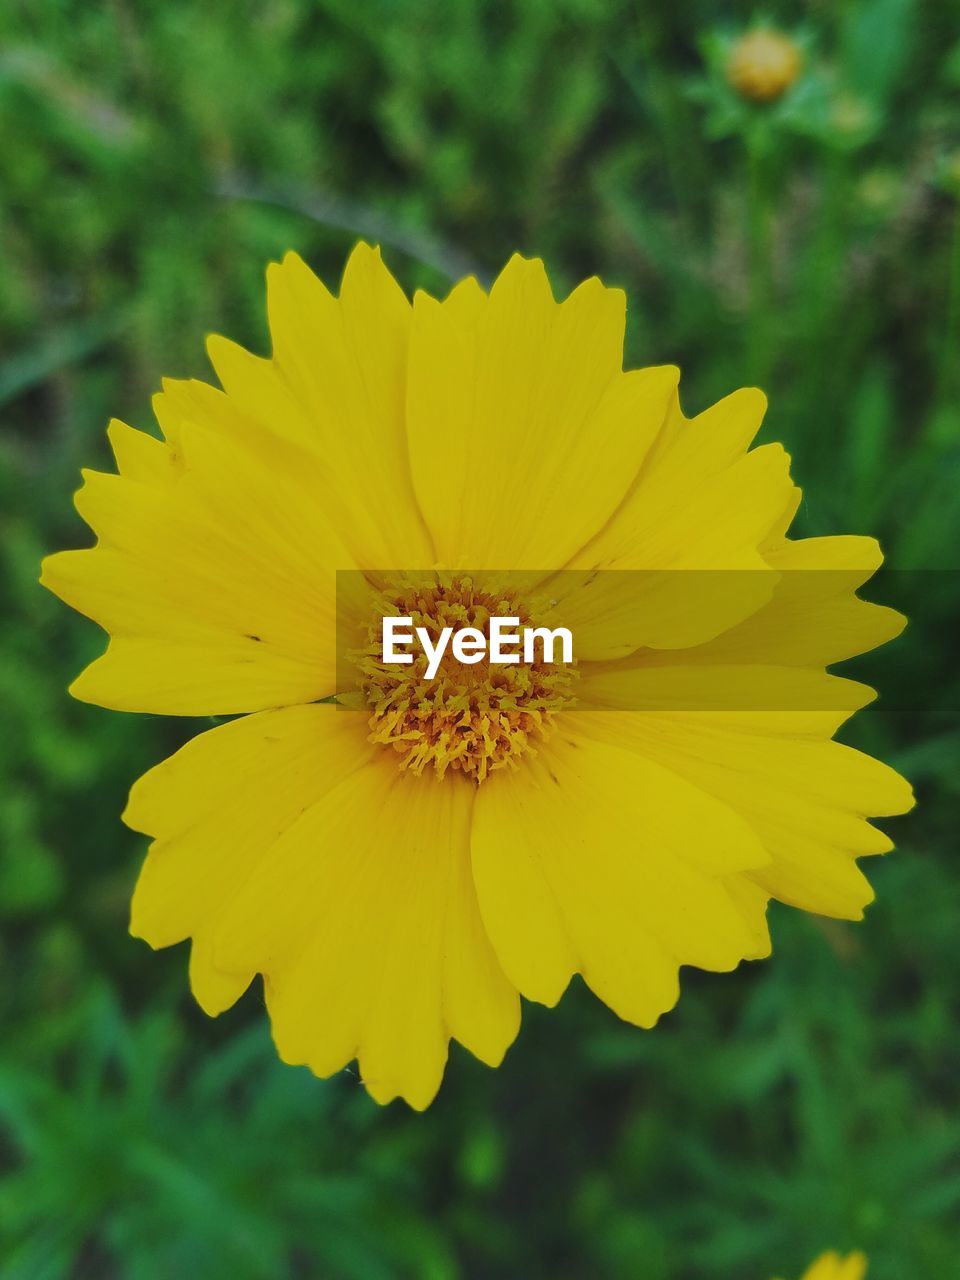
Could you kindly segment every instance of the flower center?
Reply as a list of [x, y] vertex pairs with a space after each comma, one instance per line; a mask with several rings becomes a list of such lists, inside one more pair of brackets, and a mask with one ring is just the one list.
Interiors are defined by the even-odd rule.
[[[392, 748], [400, 757], [400, 767], [419, 775], [431, 764], [441, 778], [450, 770], [481, 783], [492, 771], [516, 764], [525, 751], [536, 752], [536, 742], [549, 736], [558, 712], [573, 701], [572, 687], [577, 675], [575, 665], [537, 661], [503, 665], [489, 662], [490, 617], [520, 617], [520, 629], [536, 626], [536, 606], [521, 593], [459, 576], [447, 582], [430, 582], [389, 587], [381, 593], [381, 612], [369, 629], [366, 646], [351, 655], [358, 669], [360, 690], [370, 710], [370, 740]], [[444, 628], [475, 628], [485, 636], [488, 644], [482, 660], [468, 666], [457, 660], [448, 645], [434, 678], [427, 679], [427, 657], [414, 647], [412, 664], [385, 663], [383, 654], [382, 617], [410, 617], [414, 628], [425, 627], [434, 646]]]

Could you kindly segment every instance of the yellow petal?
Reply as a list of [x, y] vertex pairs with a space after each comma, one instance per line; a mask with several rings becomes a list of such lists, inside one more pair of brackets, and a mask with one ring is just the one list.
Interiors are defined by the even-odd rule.
[[[381, 1103], [400, 1095], [417, 1109], [428, 1105], [439, 1085], [451, 1035], [489, 1064], [498, 1063], [520, 1024], [517, 995], [504, 977], [481, 923], [469, 863], [469, 827], [474, 788], [463, 780], [401, 774], [389, 753], [379, 750], [374, 761], [335, 779], [264, 852], [254, 868], [223, 901], [213, 953], [214, 967], [225, 973], [261, 971], [279, 1053], [288, 1062], [307, 1062], [318, 1075], [330, 1075], [357, 1057], [366, 1088]], [[352, 714], [324, 708], [333, 722], [351, 719]], [[314, 768], [324, 769], [324, 761], [309, 757]]]
[[818, 736], [807, 712], [631, 712], [581, 711], [568, 716], [578, 732], [605, 742], [611, 741], [669, 769], [738, 812], [760, 839], [771, 861], [747, 873], [766, 893], [788, 904], [827, 915], [857, 919], [874, 895], [855, 862], [859, 856], [886, 852], [893, 846], [887, 836], [870, 825], [866, 818], [904, 813], [913, 805], [911, 789], [892, 769], [853, 749]]
[[[174, 755], [149, 771], [133, 785], [123, 819], [131, 828], [155, 837], [133, 896], [131, 931], [156, 947], [170, 945], [210, 928], [230, 897], [237, 892], [280, 833], [306, 809], [351, 772], [367, 764], [374, 749], [366, 742], [363, 721], [327, 705], [292, 707], [239, 718], [195, 737]], [[255, 968], [240, 964], [233, 971], [251, 976]]]
[[167, 444], [116, 419], [111, 419], [107, 432], [120, 474], [131, 480], [165, 486], [172, 484], [180, 473], [177, 456]]
[[772, 599], [779, 576], [759, 549], [768, 530], [792, 494], [788, 457], [779, 446], [763, 446], [716, 473], [711, 467], [704, 477], [694, 470], [684, 479], [643, 469], [640, 481], [607, 529], [574, 558], [569, 568], [581, 571], [560, 576], [551, 583], [551, 592], [560, 599], [576, 636], [579, 656], [592, 661], [613, 660], [645, 647], [674, 650], [705, 644], [753, 615]]
[[321, 698], [335, 691], [335, 577], [340, 545], [304, 491], [256, 467], [238, 446], [213, 459], [232, 484], [205, 489], [202, 469], [187, 472], [174, 484], [161, 486], [88, 471], [76, 500], [78, 509], [100, 538], [97, 548], [54, 555], [44, 560], [41, 582], [102, 626], [114, 637], [107, 653], [77, 682], [76, 696], [121, 709], [179, 714], [222, 714]]
[[648, 463], [652, 479], [655, 472], [658, 484], [668, 480], [674, 483], [691, 474], [701, 477], [722, 472], [745, 454], [758, 433], [767, 409], [767, 397], [760, 388], [748, 387], [732, 392], [691, 419], [687, 419], [680, 409], [679, 401], [675, 399]]
[[215, 1017], [229, 1008], [244, 994], [253, 978], [252, 972], [226, 973], [217, 966], [213, 954], [213, 938], [209, 927], [199, 926], [190, 950], [189, 971], [190, 987], [197, 1002], [208, 1015]]
[[306, 415], [331, 488], [347, 509], [348, 519], [340, 526], [351, 541], [351, 548], [365, 568], [399, 567], [422, 568], [434, 564], [433, 550], [416, 505], [411, 478], [404, 419], [411, 307], [376, 250], [360, 243], [346, 264], [339, 298], [335, 298], [295, 253], [268, 268], [268, 308], [276, 371]]
[[867, 1260], [864, 1254], [857, 1252], [844, 1257], [835, 1252], [828, 1252], [819, 1257], [804, 1274], [803, 1280], [863, 1280], [867, 1270]]
[[542, 569], [560, 566], [607, 521], [617, 507], [662, 422], [678, 374], [674, 368], [622, 373], [624, 294], [590, 279], [559, 305], [554, 301], [542, 262], [513, 257], [486, 297], [473, 283], [462, 285], [442, 304], [420, 294], [415, 300], [407, 407], [407, 425], [416, 494], [432, 533], [438, 561], [452, 568]]
[[786, 666], [740, 664], [708, 665], [687, 658], [700, 653], [699, 649], [673, 652], [668, 666], [665, 654], [636, 655], [627, 663], [584, 663], [576, 687], [579, 708], [651, 712], [706, 711], [745, 713], [803, 713], [815, 725], [838, 724], [873, 700], [876, 693], [863, 684], [815, 670]]
[[770, 895], [745, 874], [735, 873], [723, 877], [722, 882], [726, 892], [749, 930], [754, 945], [744, 952], [744, 959], [761, 959], [771, 955], [772, 945], [767, 922], [767, 909]]
[[[900, 634], [907, 620], [895, 610], [860, 600], [854, 593], [882, 563], [879, 547], [873, 539], [857, 537], [823, 537], [790, 542], [784, 540], [764, 552], [765, 560], [780, 574], [768, 603], [739, 625], [724, 631], [710, 642], [683, 654], [683, 661], [712, 665], [719, 663], [765, 663], [775, 657], [777, 664], [824, 667], [873, 649]], [[730, 591], [741, 592], [741, 575], [719, 575]]]
[[[153, 397], [152, 404], [158, 423], [169, 446], [179, 456], [181, 434], [185, 423], [200, 423], [218, 431], [231, 441], [238, 440], [250, 447], [263, 446], [265, 439], [270, 447], [281, 441], [288, 448], [298, 449], [301, 455], [310, 451], [313, 444], [304, 439], [308, 429], [302, 413], [270, 366], [270, 362], [254, 357], [236, 347], [240, 360], [259, 360], [257, 367], [263, 371], [267, 381], [251, 389], [252, 402], [236, 396], [232, 399], [223, 391], [199, 380], [161, 379], [162, 390]], [[257, 396], [274, 395], [273, 412], [266, 421], [260, 422], [253, 412]], [[215, 345], [226, 340], [210, 338]], [[269, 398], [262, 407], [268, 412]]]
[[723, 877], [763, 863], [767, 857], [748, 825], [723, 805], [651, 761], [560, 729], [535, 759], [525, 758], [518, 770], [494, 775], [478, 790], [473, 833], [473, 864], [483, 919], [506, 973], [525, 996], [552, 1004], [575, 971], [623, 1018], [648, 1027], [676, 1001], [681, 963], [721, 971], [762, 950], [754, 901], [749, 923], [726, 891]]
[[758, 549], [772, 527], [792, 501], [795, 490], [789, 478], [789, 460], [779, 445], [765, 445], [748, 454], [744, 452], [759, 426], [766, 402], [761, 392], [747, 389], [729, 396], [691, 421], [682, 416], [675, 394], [664, 423], [622, 505], [593, 540], [571, 561], [570, 568], [667, 569], [745, 569], [766, 567]]
[[716, 474], [711, 473], [698, 484], [695, 472], [682, 485], [679, 480], [666, 483], [655, 473], [640, 484], [630, 502], [629, 519], [618, 517], [617, 537], [612, 529], [594, 546], [586, 549], [570, 567], [581, 568], [736, 570], [768, 567], [758, 549], [768, 530], [792, 495], [788, 456], [779, 445], [763, 445]]
[[135, 784], [124, 816], [129, 825], [155, 836], [134, 897], [131, 931], [158, 947], [192, 936], [191, 985], [205, 1010], [217, 1014], [240, 995], [256, 972], [262, 972], [280, 1055], [327, 1076], [358, 1056], [365, 1084], [380, 1102], [402, 1095], [415, 1107], [426, 1106], [438, 1088], [451, 1035], [486, 1062], [496, 1066], [519, 1027], [518, 998], [502, 974], [480, 921], [470, 869], [468, 837], [473, 787], [402, 775], [384, 753], [366, 742], [365, 718], [327, 706], [293, 708], [246, 717], [203, 734]]
[[259, 709], [313, 702], [332, 693], [334, 679], [328, 670], [280, 653], [274, 653], [253, 638], [237, 637], [231, 645], [218, 634], [206, 642], [117, 637], [110, 640], [106, 652], [87, 667], [71, 684], [68, 691], [79, 700], [115, 710], [189, 716], [225, 715]]
[[640, 663], [649, 650], [665, 650], [663, 661], [675, 660], [668, 656], [706, 643], [766, 606], [776, 590], [778, 577], [752, 550], [745, 554], [752, 562], [748, 569], [733, 571], [687, 568], [652, 570], [621, 570], [563, 573], [548, 580], [543, 587], [556, 602], [557, 616], [575, 635], [577, 659], [589, 662], [612, 662], [635, 655]]

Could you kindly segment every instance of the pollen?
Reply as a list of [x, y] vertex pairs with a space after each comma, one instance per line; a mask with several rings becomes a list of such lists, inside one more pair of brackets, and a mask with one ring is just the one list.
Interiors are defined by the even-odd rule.
[[[431, 766], [439, 776], [460, 775], [478, 784], [499, 768], [516, 767], [521, 757], [549, 736], [561, 711], [572, 703], [577, 665], [536, 662], [504, 665], [489, 662], [490, 617], [519, 617], [521, 627], [538, 626], [539, 605], [521, 591], [500, 589], [493, 583], [462, 576], [447, 580], [388, 586], [381, 592], [379, 613], [371, 622], [365, 647], [351, 654], [358, 672], [360, 692], [369, 710], [369, 740], [391, 749], [399, 756], [399, 767], [419, 776]], [[384, 662], [381, 619], [386, 616], [411, 617], [413, 626], [426, 628], [434, 644], [444, 627], [474, 627], [488, 639], [487, 650], [480, 662], [464, 666], [447, 650], [433, 679], [427, 679], [427, 659], [421, 651], [407, 666]]]

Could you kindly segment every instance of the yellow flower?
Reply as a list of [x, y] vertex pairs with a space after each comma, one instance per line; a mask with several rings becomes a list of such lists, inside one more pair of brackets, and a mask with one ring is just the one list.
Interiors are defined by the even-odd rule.
[[861, 1252], [855, 1252], [844, 1257], [834, 1252], [829, 1252], [824, 1254], [813, 1263], [804, 1274], [801, 1280], [864, 1280], [867, 1269], [867, 1259]]
[[[881, 562], [877, 544], [866, 538], [786, 539], [799, 498], [780, 445], [749, 449], [766, 405], [760, 391], [740, 390], [690, 421], [680, 412], [675, 368], [622, 371], [625, 295], [590, 279], [558, 305], [541, 262], [513, 257], [488, 294], [467, 278], [441, 303], [419, 292], [411, 306], [374, 250], [357, 246], [335, 298], [294, 253], [267, 271], [272, 358], [258, 358], [219, 336], [208, 346], [223, 391], [196, 381], [167, 381], [154, 401], [163, 441], [114, 421], [108, 427], [119, 475], [87, 472], [76, 502], [98, 545], [48, 557], [41, 581], [110, 632], [109, 648], [71, 686], [77, 698], [126, 711], [239, 717], [201, 734], [134, 784], [124, 821], [153, 839], [133, 900], [131, 931], [157, 948], [191, 938], [190, 984], [210, 1015], [230, 1007], [260, 972], [279, 1055], [327, 1077], [355, 1058], [370, 1094], [424, 1108], [437, 1092], [451, 1036], [495, 1066], [519, 1030], [519, 995], [553, 1006], [576, 972], [620, 1017], [647, 1028], [677, 1001], [680, 964], [722, 971], [770, 952], [764, 912], [770, 896], [825, 915], [859, 919], [872, 893], [855, 860], [892, 847], [865, 819], [909, 808], [910, 788], [887, 767], [829, 739], [844, 718], [873, 695], [822, 668], [896, 635], [903, 619], [852, 594]], [[485, 665], [423, 681], [421, 667], [385, 667], [374, 641], [385, 615], [441, 622], [510, 611], [530, 621], [555, 604], [560, 593], [579, 642], [576, 667], [526, 668], [510, 680]], [[732, 672], [736, 688], [762, 686], [772, 672], [811, 703], [787, 711], [710, 699]], [[604, 623], [606, 569], [635, 573], [637, 613], [625, 638]], [[711, 592], [691, 569], [734, 574], [747, 588]], [[814, 609], [798, 584], [812, 574], [837, 583]], [[703, 703], [678, 712], [669, 700], [684, 678]], [[505, 570], [496, 588], [476, 575]], [[612, 710], [624, 696], [645, 710]], [[352, 710], [322, 702], [339, 693]]]
[[744, 98], [764, 102], [778, 98], [795, 82], [801, 70], [802, 58], [799, 46], [789, 37], [773, 29], [760, 27], [746, 33], [734, 42], [729, 52], [726, 69], [727, 78], [732, 87]]

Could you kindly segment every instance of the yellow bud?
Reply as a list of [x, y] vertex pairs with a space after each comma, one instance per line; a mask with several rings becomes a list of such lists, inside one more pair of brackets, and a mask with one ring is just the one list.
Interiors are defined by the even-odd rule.
[[894, 209], [902, 192], [902, 184], [895, 175], [886, 171], [876, 170], [865, 175], [858, 185], [858, 201], [863, 208], [872, 213], [887, 214]]
[[831, 116], [833, 125], [838, 133], [853, 135], [859, 133], [870, 125], [871, 118], [870, 109], [867, 103], [851, 94], [843, 93], [836, 98], [833, 104]]
[[733, 45], [728, 56], [726, 71], [728, 81], [742, 97], [761, 102], [771, 101], [781, 96], [794, 82], [800, 73], [802, 61], [801, 51], [795, 41], [777, 31], [767, 28], [757, 28], [740, 37]]

